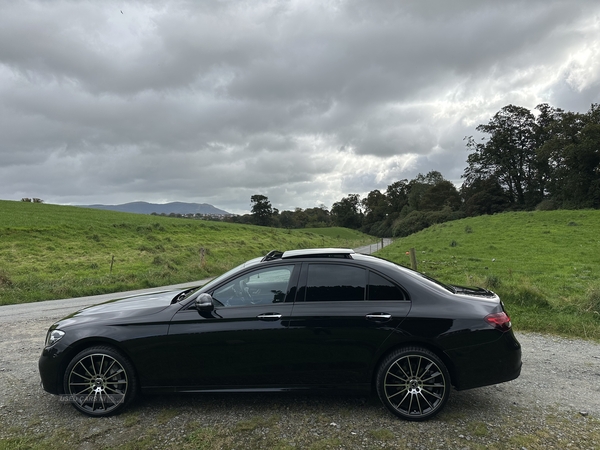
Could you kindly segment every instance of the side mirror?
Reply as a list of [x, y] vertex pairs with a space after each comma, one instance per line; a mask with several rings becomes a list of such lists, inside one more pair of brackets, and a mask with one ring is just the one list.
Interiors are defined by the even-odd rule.
[[202, 293], [196, 298], [195, 303], [196, 309], [200, 312], [211, 312], [214, 308], [213, 299], [211, 295], [207, 293]]

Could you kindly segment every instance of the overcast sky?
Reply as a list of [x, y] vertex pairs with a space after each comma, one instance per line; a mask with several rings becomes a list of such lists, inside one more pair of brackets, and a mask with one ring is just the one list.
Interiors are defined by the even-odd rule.
[[531, 109], [543, 102], [568, 110], [584, 112], [600, 100], [600, 2], [596, 0], [466, 0], [166, 1], [0, 1], [0, 199], [13, 200], [34, 196], [56, 204], [116, 204], [140, 200], [159, 203], [178, 201], [208, 203], [234, 213], [248, 213], [252, 194], [264, 194], [278, 210], [331, 205], [350, 193], [364, 194], [435, 169], [459, 186], [468, 154], [463, 137], [476, 134], [475, 126], [486, 122], [502, 107], [511, 103]]

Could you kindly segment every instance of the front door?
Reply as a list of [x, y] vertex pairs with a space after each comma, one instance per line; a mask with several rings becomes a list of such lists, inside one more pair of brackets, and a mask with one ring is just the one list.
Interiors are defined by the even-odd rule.
[[288, 326], [294, 303], [287, 301], [289, 292], [295, 285], [293, 278], [295, 264], [257, 269], [243, 274], [219, 286], [211, 293], [215, 306], [213, 312], [200, 314], [194, 307], [182, 310], [173, 317], [169, 330], [169, 344], [173, 350], [171, 360], [176, 369], [174, 379], [169, 383], [181, 390], [245, 387], [250, 388], [268, 385], [287, 384], [286, 372], [289, 368], [290, 353], [286, 343]]

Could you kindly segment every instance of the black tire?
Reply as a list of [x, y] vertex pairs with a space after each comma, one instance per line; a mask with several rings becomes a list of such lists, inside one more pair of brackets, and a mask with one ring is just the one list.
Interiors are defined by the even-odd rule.
[[451, 384], [449, 373], [446, 367], [439, 357], [430, 351], [419, 347], [408, 347], [396, 351], [387, 356], [379, 367], [376, 380], [376, 389], [382, 403], [394, 414], [406, 420], [415, 421], [421, 421], [429, 419], [442, 410], [449, 396]]
[[82, 413], [95, 417], [112, 415], [123, 409], [134, 399], [137, 389], [137, 382], [133, 366], [128, 359], [112, 347], [104, 346], [94, 346], [82, 351], [75, 356], [68, 365], [64, 375], [64, 391], [73, 406]]

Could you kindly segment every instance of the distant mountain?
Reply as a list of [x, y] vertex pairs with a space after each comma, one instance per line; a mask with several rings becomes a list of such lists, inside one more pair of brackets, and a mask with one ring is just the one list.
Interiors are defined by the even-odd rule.
[[95, 209], [116, 211], [143, 214], [150, 214], [155, 213], [168, 215], [172, 213], [185, 215], [186, 214], [221, 215], [232, 215], [223, 210], [217, 208], [209, 204], [204, 204], [177, 202], [173, 202], [164, 204], [156, 204], [145, 202], [133, 202], [119, 205], [103, 205], [99, 204], [91, 205], [76, 205], [76, 206]]

